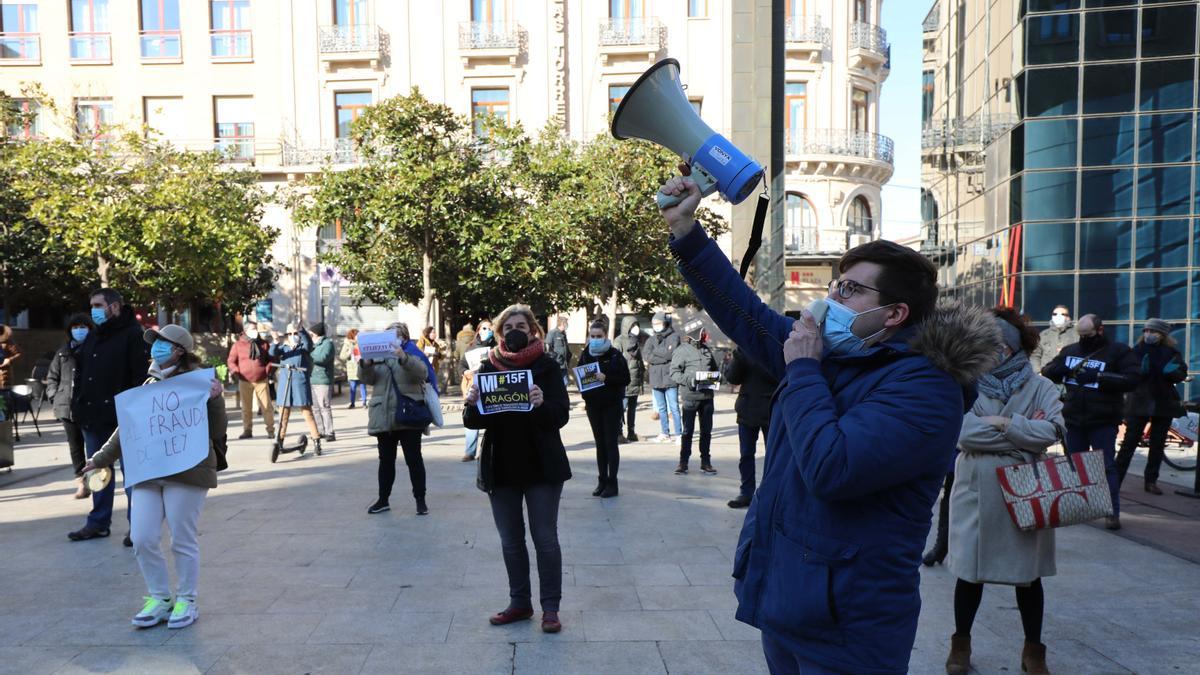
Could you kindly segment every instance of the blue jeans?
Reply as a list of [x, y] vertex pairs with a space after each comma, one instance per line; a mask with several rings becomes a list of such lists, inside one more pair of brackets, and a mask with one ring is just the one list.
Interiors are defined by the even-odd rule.
[[652, 389], [655, 409], [659, 414], [659, 419], [662, 436], [670, 435], [668, 415], [668, 410], [674, 421], [675, 435], [682, 435], [682, 425], [677, 386], [663, 389], [657, 388]]
[[[92, 493], [93, 506], [87, 518], [87, 526], [99, 530], [109, 530], [111, 525], [116, 480], [115, 476], [103, 490]], [[84, 427], [82, 431], [84, 439], [86, 457], [90, 459], [102, 446], [114, 432], [116, 428], [100, 427]], [[126, 487], [127, 505], [131, 489]], [[122, 480], [124, 481], [122, 464], [121, 468]]]
[[362, 393], [362, 402], [365, 406], [368, 402], [367, 385], [359, 380], [349, 380], [349, 393], [350, 403], [354, 405], [356, 398], [356, 392], [361, 389]]
[[740, 456], [738, 465], [741, 481], [739, 496], [751, 498], [756, 490], [756, 466], [755, 457], [758, 439], [760, 432], [765, 441], [767, 434], [767, 428], [755, 426], [739, 424], [738, 429]]
[[1078, 427], [1068, 426], [1065, 441], [1066, 452], [1072, 454], [1094, 450], [1098, 450], [1103, 452], [1107, 480], [1110, 490], [1114, 516], [1119, 516], [1120, 512], [1119, 496], [1120, 488], [1120, 480], [1116, 460], [1116, 443], [1117, 425], [1111, 425], [1092, 427]]
[[465, 448], [464, 453], [465, 455], [473, 458], [476, 456], [480, 431], [476, 429], [465, 428]]

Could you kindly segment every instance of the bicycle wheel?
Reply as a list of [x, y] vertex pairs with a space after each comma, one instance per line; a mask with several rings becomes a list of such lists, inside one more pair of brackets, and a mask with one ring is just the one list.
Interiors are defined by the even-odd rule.
[[1197, 462], [1194, 456], [1191, 460], [1184, 459], [1179, 461], [1172, 460], [1169, 455], [1164, 454], [1164, 462], [1173, 469], [1186, 472], [1195, 471], [1197, 467]]

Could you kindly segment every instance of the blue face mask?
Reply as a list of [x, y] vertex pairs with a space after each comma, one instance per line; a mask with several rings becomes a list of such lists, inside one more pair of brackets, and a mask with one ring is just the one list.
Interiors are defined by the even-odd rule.
[[480, 332], [480, 338], [482, 342], [486, 342], [492, 339], [493, 335], [493, 330], [484, 330]]
[[106, 322], [108, 318], [103, 308], [91, 308], [90, 312], [93, 323], [99, 326]]
[[815, 316], [820, 314], [815, 308], [819, 302], [825, 305], [825, 316], [823, 326], [824, 351], [826, 356], [846, 355], [864, 351], [887, 329], [883, 328], [871, 335], [864, 338], [859, 337], [852, 332], [853, 325], [858, 317], [893, 306], [887, 305], [857, 313], [831, 298], [815, 301], [809, 309]]
[[151, 357], [155, 363], [161, 366], [170, 359], [173, 353], [174, 346], [170, 343], [164, 340], [159, 339], [154, 342], [151, 348]]
[[607, 352], [611, 344], [607, 338], [590, 338], [588, 342], [589, 350], [593, 355], [600, 355]]
[[86, 338], [89, 332], [89, 329], [85, 327], [80, 328], [72, 328], [70, 331], [73, 340], [77, 342], [83, 342]]

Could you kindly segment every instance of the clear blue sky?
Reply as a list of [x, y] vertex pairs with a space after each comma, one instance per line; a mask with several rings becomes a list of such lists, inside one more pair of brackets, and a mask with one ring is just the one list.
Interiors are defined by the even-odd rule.
[[895, 142], [895, 173], [883, 190], [883, 212], [882, 234], [885, 239], [899, 239], [920, 233], [919, 189], [920, 182], [920, 95], [922, 60], [922, 37], [921, 24], [934, 0], [883, 0], [882, 23], [892, 47], [892, 71], [883, 88], [880, 100], [880, 132]]

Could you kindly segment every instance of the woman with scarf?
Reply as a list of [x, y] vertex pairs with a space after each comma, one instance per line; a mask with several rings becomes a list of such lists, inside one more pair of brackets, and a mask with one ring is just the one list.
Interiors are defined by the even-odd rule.
[[591, 495], [605, 498], [618, 496], [617, 472], [619, 463], [618, 438], [621, 430], [622, 410], [626, 387], [631, 380], [628, 365], [619, 349], [615, 348], [606, 335], [606, 324], [601, 321], [593, 321], [589, 327], [589, 337], [586, 349], [581, 354], [578, 365], [582, 366], [594, 362], [599, 364], [598, 378], [603, 385], [582, 393], [596, 446], [598, 474], [598, 485]]
[[488, 619], [492, 625], [504, 625], [532, 618], [533, 614], [523, 503], [529, 511], [528, 527], [536, 550], [542, 611], [542, 631], [556, 634], [562, 627], [558, 616], [562, 585], [562, 557], [557, 534], [558, 509], [564, 482], [572, 477], [569, 462], [559, 432], [568, 422], [570, 405], [561, 370], [553, 358], [545, 354], [542, 329], [528, 306], [517, 304], [505, 309], [493, 323], [500, 329], [500, 340], [480, 366], [478, 373], [531, 370], [530, 411], [482, 414], [476, 405], [480, 396], [477, 380], [467, 389], [463, 418], [465, 428], [484, 431], [476, 485], [489, 495], [492, 511], [500, 538], [509, 583], [510, 599], [508, 607]]
[[1125, 432], [1116, 460], [1119, 481], [1123, 481], [1148, 422], [1150, 426], [1149, 458], [1144, 471], [1144, 491], [1160, 496], [1164, 493], [1157, 485], [1167, 435], [1173, 419], [1186, 414], [1176, 385], [1184, 381], [1189, 373], [1174, 339], [1170, 336], [1171, 326], [1163, 319], [1152, 318], [1145, 325], [1141, 339], [1133, 349], [1140, 367], [1141, 379], [1137, 387], [1127, 398]]
[[946, 667], [950, 675], [968, 673], [970, 666], [971, 627], [981, 602], [984, 584], [1013, 585], [1025, 637], [1021, 669], [1032, 674], [1046, 674], [1045, 647], [1040, 641], [1045, 599], [1040, 578], [1055, 575], [1054, 530], [1019, 531], [1006, 509], [996, 468], [1044, 459], [1047, 448], [1059, 442], [1066, 430], [1057, 386], [1032, 370], [1028, 356], [1038, 344], [1038, 333], [1012, 308], [992, 309], [1003, 338], [997, 366], [978, 381], [978, 400], [966, 415], [961, 430], [950, 505], [949, 556], [945, 565], [958, 578], [954, 596], [955, 633], [951, 636], [951, 648]]

